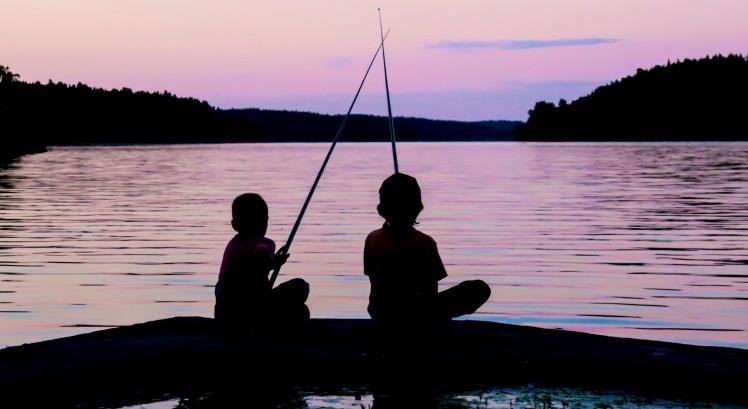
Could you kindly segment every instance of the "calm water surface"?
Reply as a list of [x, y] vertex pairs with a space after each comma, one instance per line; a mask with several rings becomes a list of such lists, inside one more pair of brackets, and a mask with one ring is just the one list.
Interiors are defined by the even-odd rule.
[[[426, 204], [418, 227], [435, 238], [450, 274], [443, 286], [480, 277], [494, 289], [490, 302], [471, 318], [630, 337], [748, 348], [748, 143], [550, 144], [484, 143], [399, 144], [400, 168], [420, 179]], [[284, 242], [328, 146], [315, 144], [239, 144], [174, 146], [61, 148], [26, 157], [0, 170], [0, 347], [177, 315], [212, 316], [213, 290], [223, 248], [233, 233], [229, 224], [232, 197], [247, 190], [261, 193], [270, 205], [270, 237]], [[362, 248], [365, 235], [382, 224], [375, 210], [378, 185], [392, 170], [388, 144], [340, 144], [330, 163], [296, 239], [282, 277], [302, 276], [312, 284], [310, 306], [315, 317], [364, 317], [369, 285], [362, 273]]]

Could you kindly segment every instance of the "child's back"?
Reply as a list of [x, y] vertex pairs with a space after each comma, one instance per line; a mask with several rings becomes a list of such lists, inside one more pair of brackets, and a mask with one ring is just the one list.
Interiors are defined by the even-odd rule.
[[224, 252], [218, 281], [215, 290], [216, 299], [215, 312], [216, 318], [220, 320], [231, 319], [233, 315], [246, 316], [258, 311], [266, 303], [270, 292], [270, 288], [267, 273], [272, 266], [275, 249], [275, 242], [263, 236], [244, 236], [238, 233], [229, 241]]
[[438, 281], [448, 276], [438, 253], [436, 242], [429, 236], [413, 228], [398, 232], [387, 226], [369, 233], [365, 243], [364, 258], [364, 273], [370, 277], [371, 285], [369, 312], [373, 318], [385, 318], [400, 315], [421, 315], [433, 312]]

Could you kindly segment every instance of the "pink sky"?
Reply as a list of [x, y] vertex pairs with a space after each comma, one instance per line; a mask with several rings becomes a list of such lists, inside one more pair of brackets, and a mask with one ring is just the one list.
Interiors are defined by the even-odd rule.
[[[0, 0], [0, 62], [30, 81], [53, 79], [72, 83], [83, 82], [95, 86], [169, 91], [184, 96], [193, 96], [222, 107], [255, 107], [309, 110], [337, 114], [346, 109], [378, 40], [377, 6], [383, 9], [386, 27], [392, 27], [387, 50], [394, 114], [465, 120], [496, 119], [523, 119], [536, 100], [574, 99], [601, 84], [632, 73], [637, 69], [677, 59], [717, 53], [748, 53], [748, 0], [443, 0], [375, 1], [327, 0], [243, 1], [149, 0], [108, 1], [94, 0]], [[355, 112], [386, 114], [380, 61]]]

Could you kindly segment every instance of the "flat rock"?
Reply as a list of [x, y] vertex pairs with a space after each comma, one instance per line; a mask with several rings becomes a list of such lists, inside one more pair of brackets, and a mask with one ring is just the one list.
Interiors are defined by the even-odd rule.
[[477, 321], [454, 321], [438, 332], [417, 341], [419, 345], [407, 347], [406, 340], [393, 342], [411, 352], [385, 354], [378, 350], [372, 321], [359, 319], [312, 319], [304, 328], [283, 332], [247, 333], [241, 336], [227, 334], [219, 329], [212, 319], [199, 317], [177, 317], [7, 348], [0, 350], [0, 385], [6, 398], [30, 401], [38, 390], [56, 398], [72, 400], [101, 396], [201, 388], [207, 390], [240, 373], [274, 382], [299, 383], [370, 383], [379, 375], [416, 366], [444, 385], [476, 383], [494, 385], [533, 383], [572, 386], [619, 388], [686, 398], [747, 403], [742, 389], [748, 372], [748, 351], [734, 348], [696, 346], [610, 337], [573, 332]]

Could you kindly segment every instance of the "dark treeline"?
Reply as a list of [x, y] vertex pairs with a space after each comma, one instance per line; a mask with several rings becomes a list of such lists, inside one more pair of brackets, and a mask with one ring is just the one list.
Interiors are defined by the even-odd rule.
[[11, 72], [4, 66], [0, 65], [0, 166], [3, 162], [26, 153], [43, 151], [45, 146], [34, 138], [29, 138], [28, 135], [18, 136], [11, 135], [17, 127], [15, 114], [16, 108], [11, 94], [14, 93], [15, 87], [18, 83], [18, 75]]
[[[304, 112], [252, 109], [232, 109], [221, 112], [234, 121], [245, 121], [258, 127], [264, 141], [288, 141], [329, 142], [334, 136], [343, 118], [343, 115], [328, 115]], [[466, 122], [403, 117], [395, 117], [396, 136], [398, 141], [483, 141], [512, 140], [512, 130], [521, 122], [509, 121], [494, 121]], [[388, 121], [386, 117], [367, 115], [351, 115], [341, 140], [346, 141], [389, 141]]]
[[530, 112], [529, 121], [515, 129], [515, 137], [520, 140], [537, 141], [575, 140], [580, 141], [612, 140], [633, 141], [656, 140], [748, 140], [748, 122], [745, 117], [748, 106], [748, 56], [734, 55], [724, 56], [719, 55], [696, 60], [689, 59], [655, 67], [648, 70], [639, 69], [636, 74], [598, 88], [589, 95], [578, 99], [571, 103], [561, 100], [558, 105], [544, 101], [538, 102]]
[[84, 84], [69, 85], [61, 82], [35, 83], [24, 82], [6, 68], [1, 67], [3, 79], [0, 91], [0, 117], [3, 145], [18, 145], [26, 141], [47, 145], [91, 144], [168, 143], [210, 142], [226, 142], [259, 139], [259, 131], [247, 123], [235, 123], [205, 102], [192, 98], [179, 98], [167, 92], [135, 92], [127, 88], [108, 90], [90, 87]]
[[[102, 144], [193, 143], [311, 141], [331, 141], [343, 116], [299, 112], [250, 109], [234, 110], [221, 110], [195, 98], [180, 98], [168, 92], [137, 92], [126, 88], [109, 90], [91, 87], [80, 83], [73, 85], [50, 81], [45, 84], [24, 82], [6, 67], [0, 65], [0, 157], [12, 157], [22, 153], [37, 151], [51, 145]], [[449, 140], [500, 140], [511, 139], [511, 133], [517, 122], [501, 121], [471, 122], [443, 121], [414, 118], [396, 118], [396, 129], [400, 140], [422, 141]], [[358, 115], [351, 119], [343, 139], [350, 141], [388, 141], [387, 118]]]

